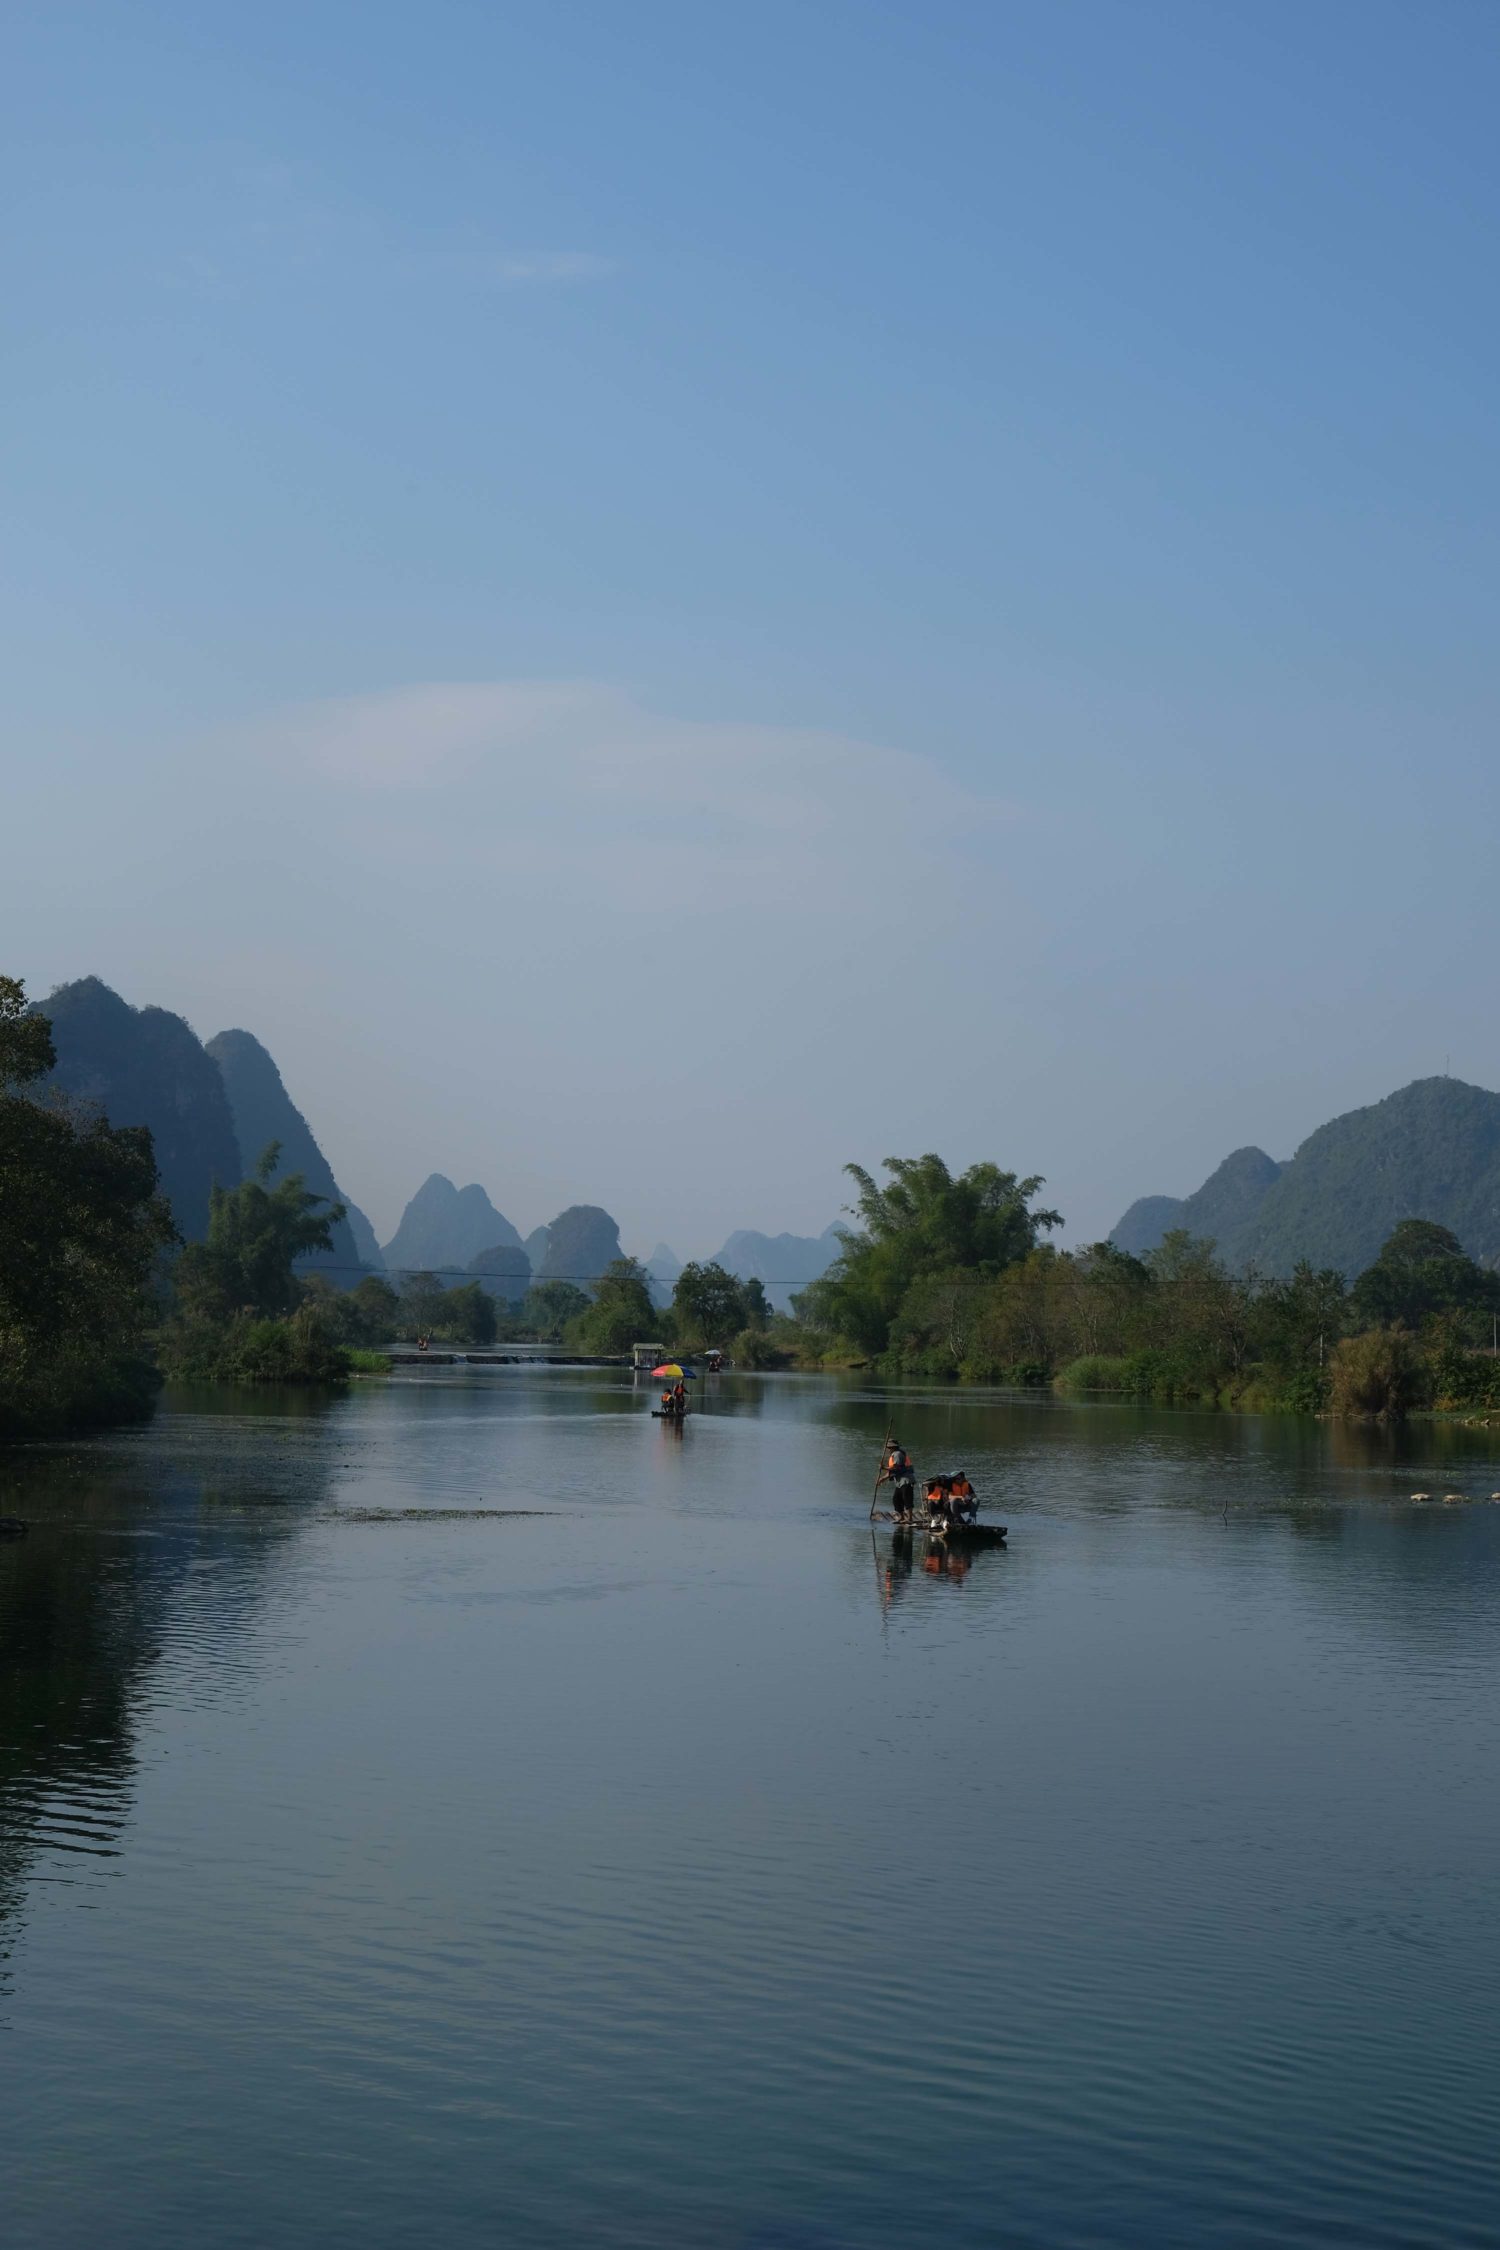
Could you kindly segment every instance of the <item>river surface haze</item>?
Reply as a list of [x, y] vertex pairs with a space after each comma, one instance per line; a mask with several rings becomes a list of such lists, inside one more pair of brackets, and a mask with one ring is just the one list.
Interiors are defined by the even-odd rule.
[[[4, 1460], [0, 1507], [33, 1527], [0, 1549], [0, 2236], [11, 2250], [419, 2250], [580, 2244], [830, 2250], [855, 2245], [1492, 2247], [1500, 2238], [1500, 1506], [1411, 1505], [1409, 1493], [1500, 1489], [1500, 1431], [1419, 1426], [1396, 1438], [1320, 1424], [1075, 1405], [1011, 1394], [879, 1393], [849, 1379], [733, 1376], [703, 1383], [684, 1431], [655, 1421], [627, 1374], [464, 1366], [416, 1370], [329, 1401], [284, 1394], [171, 1395], [149, 1429]], [[889, 1420], [923, 1467], [966, 1466], [1011, 1543], [956, 1572], [865, 1519]]]

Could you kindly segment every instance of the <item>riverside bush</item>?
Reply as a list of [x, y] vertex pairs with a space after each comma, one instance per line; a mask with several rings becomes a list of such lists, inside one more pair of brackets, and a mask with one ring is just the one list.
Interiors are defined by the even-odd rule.
[[1331, 1411], [1345, 1418], [1399, 1419], [1423, 1401], [1426, 1375], [1410, 1333], [1400, 1327], [1377, 1328], [1341, 1340], [1333, 1352], [1329, 1370]]
[[350, 1373], [351, 1355], [332, 1337], [323, 1321], [306, 1309], [287, 1317], [238, 1316], [222, 1327], [214, 1323], [175, 1324], [163, 1340], [163, 1363], [168, 1375], [175, 1380], [310, 1385], [343, 1383]]

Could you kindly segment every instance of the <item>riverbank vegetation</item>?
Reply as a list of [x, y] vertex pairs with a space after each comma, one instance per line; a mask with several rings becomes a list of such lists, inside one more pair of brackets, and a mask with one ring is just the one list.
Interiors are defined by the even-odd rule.
[[884, 1376], [1051, 1385], [1066, 1394], [1393, 1418], [1422, 1407], [1469, 1412], [1500, 1408], [1500, 1279], [1435, 1222], [1403, 1220], [1352, 1287], [1337, 1270], [1301, 1264], [1286, 1278], [1232, 1269], [1209, 1242], [1178, 1230], [1142, 1258], [1102, 1241], [1070, 1252], [1050, 1241], [1062, 1218], [1038, 1201], [1043, 1182], [982, 1162], [955, 1176], [937, 1155], [886, 1159], [884, 1182], [851, 1165], [857, 1194], [839, 1258], [781, 1314], [772, 1315], [762, 1285], [712, 1264], [687, 1264], [662, 1308], [639, 1261], [616, 1257], [587, 1291], [566, 1281], [535, 1281], [518, 1304], [470, 1279], [367, 1274], [348, 1292], [297, 1265], [328, 1246], [344, 1207], [308, 1191], [300, 1174], [277, 1179], [278, 1146], [267, 1147], [250, 1179], [211, 1192], [205, 1238], [182, 1246], [160, 1188], [149, 1132], [120, 1128], [43, 1086], [54, 1059], [50, 1028], [15, 980], [0, 978], [0, 1442], [59, 1434], [147, 1413], [162, 1379], [327, 1384], [388, 1365], [382, 1346], [419, 1337], [473, 1347], [532, 1340], [587, 1357], [613, 1357], [654, 1336], [678, 1356], [718, 1347], [739, 1367], [873, 1367]]
[[253, 1176], [228, 1189], [215, 1185], [211, 1191], [206, 1239], [185, 1245], [172, 1268], [170, 1310], [158, 1334], [158, 1355], [163, 1372], [172, 1379], [323, 1384], [344, 1379], [350, 1367], [323, 1297], [295, 1273], [299, 1255], [329, 1248], [331, 1229], [344, 1215], [343, 1207], [307, 1191], [299, 1173], [272, 1182], [280, 1152], [274, 1142], [261, 1155]]
[[148, 1414], [159, 1382], [148, 1343], [156, 1315], [152, 1276], [176, 1233], [160, 1192], [149, 1133], [110, 1127], [101, 1117], [37, 1089], [54, 1061], [49, 1023], [27, 1011], [23, 986], [14, 979], [0, 977], [0, 1443], [53, 1435]]
[[1500, 1277], [1474, 1263], [1447, 1229], [1419, 1219], [1398, 1224], [1375, 1263], [1350, 1286], [1339, 1272], [1300, 1264], [1288, 1278], [1230, 1271], [1208, 1243], [1179, 1230], [1142, 1259], [1102, 1242], [1069, 1253], [1045, 1240], [1060, 1218], [1035, 1202], [1043, 1182], [979, 1164], [956, 1178], [937, 1156], [887, 1160], [887, 1184], [851, 1166], [858, 1193], [841, 1258], [794, 1302], [795, 1321], [776, 1324], [775, 1341], [801, 1366], [873, 1365], [886, 1375], [1051, 1385], [1071, 1395], [1395, 1417], [1422, 1406], [1450, 1409], [1500, 1406], [1500, 1362], [1493, 1349], [1500, 1316]]

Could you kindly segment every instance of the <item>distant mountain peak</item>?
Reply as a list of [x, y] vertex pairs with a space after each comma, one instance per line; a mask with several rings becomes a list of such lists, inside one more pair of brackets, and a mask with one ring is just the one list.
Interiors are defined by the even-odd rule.
[[764, 1284], [801, 1287], [820, 1276], [839, 1254], [841, 1239], [832, 1227], [819, 1237], [806, 1237], [784, 1232], [773, 1236], [751, 1229], [737, 1229], [729, 1236], [714, 1261], [743, 1280], [760, 1279]]
[[37, 1011], [51, 1020], [57, 1060], [50, 1082], [76, 1100], [96, 1105], [114, 1126], [145, 1126], [150, 1130], [160, 1181], [182, 1235], [192, 1240], [206, 1233], [210, 1186], [234, 1187], [242, 1176], [241, 1151], [221, 1070], [183, 1018], [157, 1006], [134, 1007], [95, 975], [57, 987]]
[[431, 1173], [407, 1204], [396, 1232], [384, 1250], [385, 1263], [391, 1271], [467, 1271], [471, 1260], [484, 1251], [499, 1247], [520, 1248], [520, 1237], [513, 1225], [493, 1206], [484, 1188], [475, 1182], [459, 1190], [445, 1174]]
[[602, 1207], [580, 1204], [567, 1207], [547, 1226], [545, 1248], [536, 1269], [537, 1281], [565, 1280], [584, 1286], [600, 1277], [607, 1266], [622, 1255], [617, 1222]]
[[1111, 1237], [1121, 1249], [1150, 1250], [1173, 1225], [1214, 1239], [1227, 1263], [1286, 1275], [1300, 1259], [1354, 1276], [1371, 1263], [1394, 1226], [1405, 1218], [1429, 1218], [1452, 1229], [1471, 1256], [1488, 1263], [1500, 1256], [1500, 1094], [1449, 1076], [1434, 1076], [1414, 1081], [1377, 1102], [1339, 1115], [1311, 1132], [1288, 1163], [1279, 1165], [1255, 1147], [1234, 1151], [1194, 1195], [1184, 1199], [1149, 1197], [1130, 1207]]

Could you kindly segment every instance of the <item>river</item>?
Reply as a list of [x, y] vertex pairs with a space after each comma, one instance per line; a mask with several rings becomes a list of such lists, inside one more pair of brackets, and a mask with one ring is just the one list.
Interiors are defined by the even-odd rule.
[[[837, 2250], [842, 2246], [1493, 2246], [1500, 2237], [1500, 1506], [1412, 1506], [1410, 1492], [1500, 1488], [1500, 1431], [1416, 1427], [1396, 1438], [1331, 1426], [951, 1392], [888, 1395], [840, 1378], [723, 1377], [681, 1433], [648, 1417], [651, 1394], [614, 1370], [420, 1369], [331, 1400], [251, 1393], [170, 1399], [148, 1429], [0, 1461], [0, 1506], [33, 1526], [0, 1554], [0, 2232], [9, 2250], [418, 2250], [577, 2244]], [[922, 1466], [965, 1466], [1012, 1538], [961, 1574], [903, 1566], [865, 1511], [890, 1414]]]

